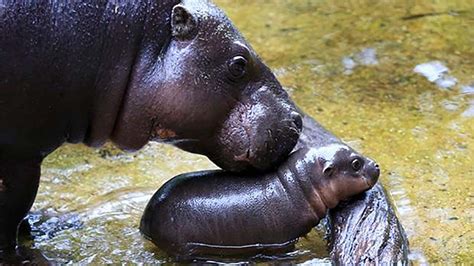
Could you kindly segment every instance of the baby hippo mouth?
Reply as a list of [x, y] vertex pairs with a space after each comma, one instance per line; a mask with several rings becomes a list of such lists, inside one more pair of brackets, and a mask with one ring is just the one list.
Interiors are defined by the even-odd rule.
[[302, 119], [299, 113], [293, 108], [284, 108], [276, 110], [260, 103], [250, 105], [240, 104], [233, 110], [229, 117], [220, 130], [216, 138], [216, 153], [211, 153], [209, 157], [215, 163], [224, 169], [232, 171], [255, 170], [263, 171], [276, 166], [285, 159], [297, 143], [302, 127]]

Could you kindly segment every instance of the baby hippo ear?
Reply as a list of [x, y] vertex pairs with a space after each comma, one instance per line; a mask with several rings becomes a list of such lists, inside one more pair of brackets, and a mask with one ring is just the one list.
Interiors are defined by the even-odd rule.
[[181, 4], [177, 4], [179, 5], [174, 6], [172, 10], [171, 21], [171, 30], [172, 36], [177, 38], [181, 40], [187, 40], [192, 39], [197, 31], [197, 20], [193, 14]]
[[324, 165], [323, 170], [323, 174], [328, 177], [330, 177], [332, 174], [334, 170], [334, 166], [329, 162], [325, 162]]

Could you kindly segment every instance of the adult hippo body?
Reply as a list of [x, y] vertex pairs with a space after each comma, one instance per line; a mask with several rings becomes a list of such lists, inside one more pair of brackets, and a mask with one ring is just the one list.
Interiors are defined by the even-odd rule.
[[274, 76], [222, 12], [210, 2], [202, 0], [120, 1], [0, 1], [0, 250], [9, 250], [15, 246], [17, 226], [33, 203], [39, 182], [40, 164], [44, 157], [65, 142], [76, 143], [82, 142], [92, 146], [99, 146], [109, 139], [125, 150], [138, 150], [150, 140], [169, 142], [185, 150], [206, 155], [218, 165], [227, 170], [238, 171], [252, 168], [264, 170], [271, 167], [283, 160], [296, 144], [301, 127], [301, 119], [291, 101]]

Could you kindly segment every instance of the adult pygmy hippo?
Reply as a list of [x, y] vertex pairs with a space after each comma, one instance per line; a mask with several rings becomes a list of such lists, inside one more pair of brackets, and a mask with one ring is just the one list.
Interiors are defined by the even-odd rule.
[[110, 139], [123, 149], [136, 151], [150, 140], [169, 142], [185, 150], [206, 155], [218, 165], [227, 170], [239, 171], [250, 168], [266, 169], [282, 161], [296, 144], [301, 127], [301, 118], [287, 94], [273, 75], [227, 18], [215, 5], [206, 0], [112, 1], [0, 1], [0, 250], [12, 249], [16, 244], [17, 225], [31, 207], [38, 187], [41, 160], [64, 142], [83, 142], [91, 146], [99, 146]]
[[339, 142], [314, 148], [303, 148], [296, 151], [276, 170], [267, 174], [234, 174], [222, 171], [200, 172], [180, 175], [170, 180], [157, 191], [148, 204], [141, 220], [140, 229], [142, 233], [160, 248], [179, 259], [189, 259], [209, 255], [247, 255], [275, 253], [292, 249], [298, 238], [309, 232], [325, 216], [328, 209], [333, 208], [342, 200], [371, 188], [378, 181], [379, 169], [375, 162], [362, 156], [346, 145]]

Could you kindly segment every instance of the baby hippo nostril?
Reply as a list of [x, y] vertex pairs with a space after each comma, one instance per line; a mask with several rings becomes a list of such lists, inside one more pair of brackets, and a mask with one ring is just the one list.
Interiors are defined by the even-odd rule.
[[292, 112], [291, 114], [291, 118], [292, 118], [295, 125], [299, 131], [301, 131], [303, 124], [302, 118], [300, 114], [296, 112]]
[[368, 170], [368, 174], [369, 176], [374, 182], [375, 183], [380, 175], [380, 170], [379, 165], [372, 162], [371, 164], [370, 162], [370, 166]]
[[376, 171], [374, 175], [374, 178], [377, 179], [378, 179], [378, 178], [380, 175], [380, 171], [379, 167], [376, 167]]

